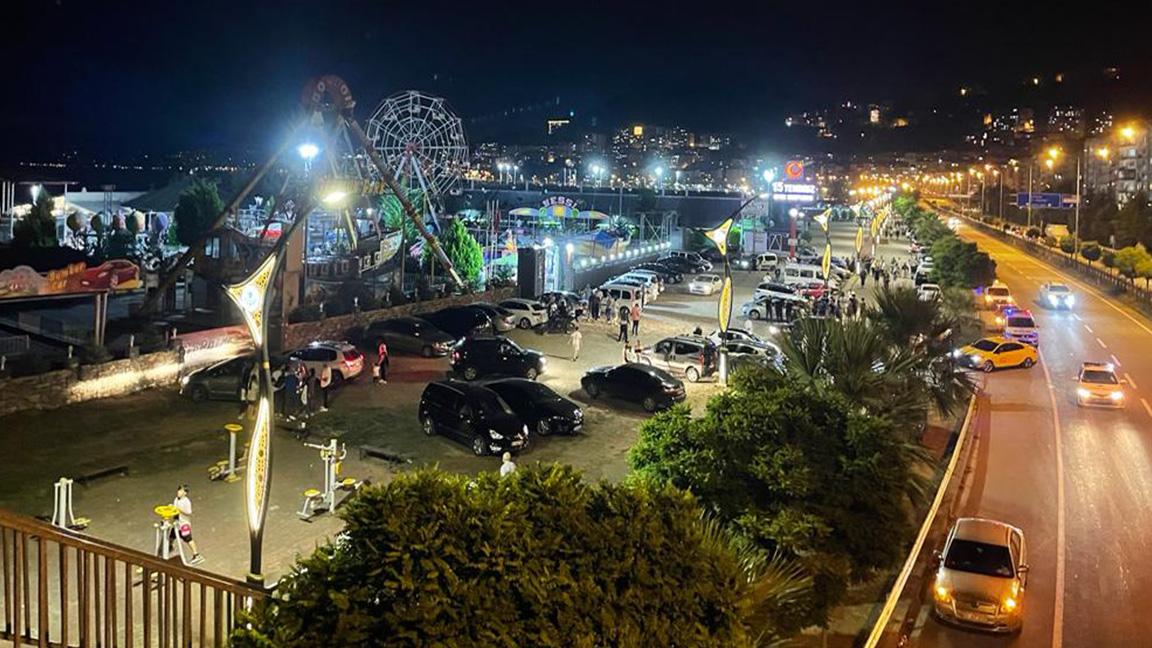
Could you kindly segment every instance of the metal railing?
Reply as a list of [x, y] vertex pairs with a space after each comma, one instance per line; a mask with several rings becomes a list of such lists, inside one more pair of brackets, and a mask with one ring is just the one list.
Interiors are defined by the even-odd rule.
[[971, 469], [970, 462], [974, 451], [976, 434], [973, 430], [977, 417], [981, 411], [988, 412], [986, 397], [978, 391], [971, 398], [963, 421], [955, 438], [951, 456], [943, 474], [935, 496], [904, 564], [891, 588], [863, 645], [867, 648], [906, 646], [926, 597], [927, 583], [934, 565], [932, 553], [924, 550], [938, 545], [947, 530], [958, 516], [967, 475]]
[[224, 646], [241, 613], [265, 594], [239, 581], [230, 580], [80, 534], [0, 509], [0, 643], [13, 646], [95, 647], [159, 647]]
[[30, 350], [30, 335], [0, 335], [0, 355], [13, 355], [26, 352]]

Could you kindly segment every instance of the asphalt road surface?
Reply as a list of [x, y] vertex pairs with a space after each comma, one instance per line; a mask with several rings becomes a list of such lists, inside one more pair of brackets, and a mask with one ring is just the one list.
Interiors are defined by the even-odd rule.
[[[926, 622], [918, 644], [926, 646], [1152, 646], [1152, 615], [1146, 607], [1152, 596], [1152, 410], [1152, 322], [1061, 269], [1047, 264], [965, 223], [958, 232], [964, 238], [976, 242], [996, 260], [999, 278], [1010, 287], [1018, 304], [1031, 310], [1040, 328], [1041, 363], [1030, 369], [1001, 370], [985, 377], [991, 412], [976, 455], [976, 469], [963, 514], [994, 518], [1019, 526], [1025, 533], [1030, 571], [1024, 604], [1025, 618], [1022, 632], [1014, 637], [996, 637]], [[1119, 375], [1128, 380], [1126, 409], [1113, 410], [1077, 407], [1073, 380], [1083, 361], [1114, 362]], [[1037, 301], [1041, 283], [1056, 280], [1072, 286], [1078, 300], [1072, 312], [1049, 310]]]

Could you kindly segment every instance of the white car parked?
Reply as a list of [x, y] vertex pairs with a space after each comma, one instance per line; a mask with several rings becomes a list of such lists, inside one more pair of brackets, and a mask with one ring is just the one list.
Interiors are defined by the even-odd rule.
[[939, 285], [932, 283], [924, 283], [919, 286], [917, 290], [917, 295], [921, 301], [934, 301], [940, 299], [941, 295], [941, 289]]
[[518, 327], [522, 329], [529, 329], [548, 322], [548, 312], [546, 307], [541, 303], [535, 300], [520, 298], [512, 298], [500, 302], [499, 306], [513, 313]]
[[356, 378], [364, 370], [364, 356], [356, 347], [347, 342], [325, 341], [317, 341], [289, 353], [287, 358], [302, 363], [307, 369], [314, 370], [319, 377], [324, 366], [330, 367], [333, 385], [338, 385], [342, 382]]

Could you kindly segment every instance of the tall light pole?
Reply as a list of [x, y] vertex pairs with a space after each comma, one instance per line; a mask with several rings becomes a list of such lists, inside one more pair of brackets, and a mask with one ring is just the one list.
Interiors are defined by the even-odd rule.
[[723, 261], [724, 269], [724, 275], [717, 313], [721, 341], [718, 360], [719, 376], [721, 384], [727, 384], [728, 372], [727, 342], [726, 335], [729, 328], [732, 311], [732, 283], [730, 261], [728, 253], [728, 241], [730, 231], [736, 217], [752, 202], [758, 198], [766, 198], [765, 194], [754, 194], [736, 209], [728, 218], [715, 228], [704, 232], [705, 236], [717, 247]]

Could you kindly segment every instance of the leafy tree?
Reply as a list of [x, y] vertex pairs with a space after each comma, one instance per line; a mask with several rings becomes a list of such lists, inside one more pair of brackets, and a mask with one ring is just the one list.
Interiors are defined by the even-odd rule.
[[1090, 265], [1101, 258], [1102, 250], [1099, 244], [1094, 241], [1086, 241], [1081, 244], [1080, 255], [1089, 262]]
[[[415, 223], [407, 216], [399, 199], [395, 194], [388, 193], [381, 196], [379, 200], [379, 207], [381, 220], [385, 228], [394, 231], [401, 231], [404, 241], [409, 244], [417, 240], [421, 235]], [[409, 201], [418, 208], [424, 204], [424, 193], [418, 189], [406, 188], [405, 194]]]
[[1041, 235], [1041, 230], [1037, 227], [1033, 226], [1028, 228], [1025, 234], [1026, 237], [1033, 240], [1039, 239]]
[[1114, 227], [1117, 247], [1126, 247], [1141, 243], [1152, 243], [1152, 212], [1148, 209], [1146, 193], [1139, 192], [1125, 203], [1117, 214]]
[[1070, 255], [1074, 253], [1076, 244], [1074, 236], [1069, 235], [1068, 236], [1064, 236], [1059, 239], [1059, 248], [1065, 253]]
[[[443, 230], [440, 235], [438, 240], [445, 253], [462, 280], [471, 287], [477, 287], [482, 280], [483, 266], [484, 262], [483, 249], [468, 230], [461, 219], [453, 218]], [[423, 261], [428, 267], [436, 263], [430, 246], [424, 246]]]
[[1106, 267], [1111, 269], [1115, 267], [1115, 252], [1111, 250], [1104, 250], [1101, 257], [1102, 264]]
[[1140, 276], [1139, 268], [1149, 259], [1149, 255], [1142, 245], [1132, 245], [1116, 251], [1114, 259], [1115, 266], [1120, 273], [1131, 281]]
[[942, 285], [972, 288], [991, 283], [995, 277], [995, 262], [974, 243], [963, 241], [950, 233], [932, 244], [932, 254], [935, 260], [934, 275]]
[[218, 192], [217, 184], [213, 181], [197, 177], [180, 195], [174, 214], [176, 237], [180, 244], [187, 246], [197, 245], [212, 228], [213, 223], [223, 210], [224, 206]]
[[706, 521], [692, 496], [663, 484], [588, 484], [570, 467], [522, 468], [504, 479], [490, 472], [475, 477], [426, 469], [398, 476], [388, 484], [366, 487], [339, 513], [346, 526], [339, 539], [303, 558], [233, 639], [236, 646], [369, 646], [392, 645], [463, 646], [644, 646], [699, 645], [750, 646], [775, 637], [775, 628], [767, 624], [773, 610], [791, 603], [806, 591], [806, 583], [794, 567], [780, 560], [764, 560], [753, 548], [735, 543], [713, 522]]
[[22, 247], [36, 247], [41, 248], [58, 247], [56, 218], [53, 214], [53, 200], [46, 190], [40, 189], [28, 215], [14, 224], [12, 241], [14, 245]]
[[778, 610], [778, 624], [788, 632], [827, 621], [828, 610], [842, 599], [849, 582], [899, 561], [910, 528], [903, 505], [910, 475], [908, 455], [888, 419], [867, 414], [849, 400], [818, 383], [803, 383], [767, 367], [735, 371], [730, 389], [711, 398], [703, 417], [693, 417], [688, 407], [680, 405], [646, 420], [628, 458], [637, 478], [667, 482], [690, 491], [726, 525], [767, 552], [779, 552], [800, 562], [813, 577], [813, 593], [802, 601]]

